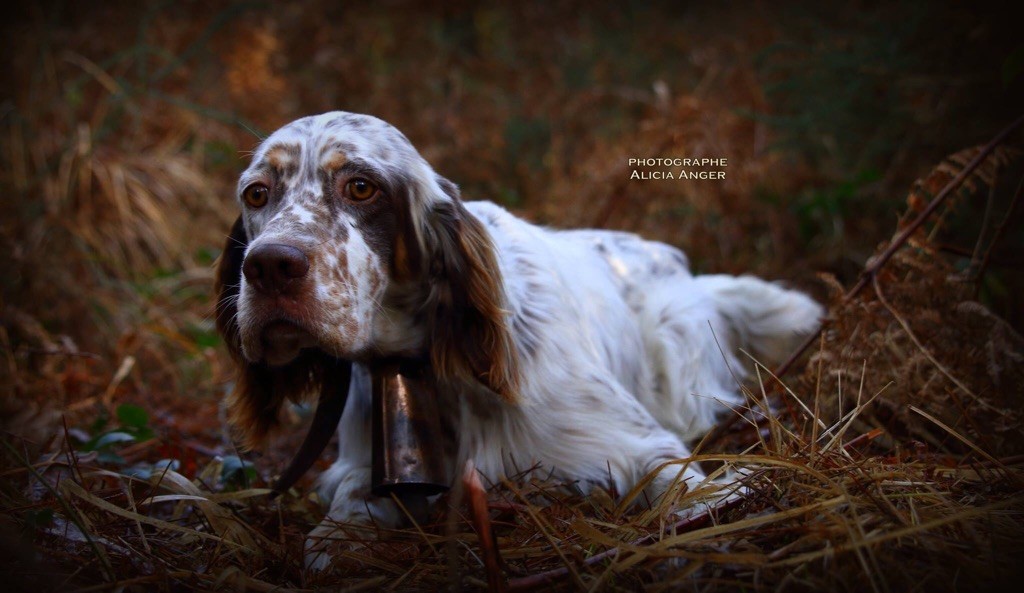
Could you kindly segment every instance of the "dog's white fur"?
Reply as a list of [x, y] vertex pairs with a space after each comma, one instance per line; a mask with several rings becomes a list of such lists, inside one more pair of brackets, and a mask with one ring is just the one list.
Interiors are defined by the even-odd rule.
[[[471, 381], [446, 383], [439, 405], [457, 431], [457, 452], [446, 462], [454, 470], [470, 459], [488, 483], [531, 469], [577, 484], [584, 492], [598, 485], [622, 493], [668, 461], [688, 458], [687, 442], [710, 429], [721, 412], [740, 402], [736, 377], [747, 366], [736, 358], [741, 346], [766, 361], [782, 357], [801, 338], [816, 329], [824, 310], [806, 295], [750, 276], [692, 275], [682, 251], [626, 233], [599, 230], [561, 231], [538, 227], [489, 202], [467, 202], [463, 212], [479, 221], [490, 241], [500, 273], [501, 300], [516, 359], [514, 402], [497, 396], [485, 386]], [[346, 159], [404, 180], [411, 223], [424, 253], [431, 253], [430, 211], [435, 204], [460, 201], [398, 131], [376, 118], [335, 112], [298, 121], [266, 139], [239, 185], [240, 192], [254, 176], [268, 148], [291, 143], [301, 148], [289, 188], [274, 209], [249, 214], [245, 227], [254, 243], [292, 237], [311, 249], [326, 249], [328, 254], [313, 263], [317, 290], [312, 294], [307, 328], [330, 354], [360, 360], [414, 350], [430, 340], [431, 330], [392, 302], [391, 294], [409, 289], [386, 279], [370, 287], [369, 277], [386, 274], [387, 265], [369, 249], [352, 217], [313, 206], [325, 199], [316, 175], [326, 146], [340, 146]], [[404, 516], [391, 500], [370, 496], [370, 388], [366, 366], [357, 363], [346, 409], [339, 427], [338, 461], [319, 478], [319, 494], [330, 505], [326, 519], [307, 539], [307, 564], [316, 569], [330, 564], [330, 547], [323, 543], [348, 525], [398, 525]], [[259, 316], [252, 312], [270, 306], [259, 301], [242, 279], [238, 316], [244, 345], [258, 350]], [[680, 478], [692, 485], [704, 478], [697, 467], [672, 465], [662, 468], [646, 490], [651, 501]], [[346, 262], [345, 274], [328, 273], [340, 258]]]

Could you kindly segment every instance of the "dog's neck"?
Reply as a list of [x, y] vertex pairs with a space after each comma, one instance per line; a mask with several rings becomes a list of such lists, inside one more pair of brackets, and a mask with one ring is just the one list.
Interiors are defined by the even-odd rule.
[[372, 358], [384, 358], [397, 357], [411, 359], [428, 359], [428, 341], [431, 333], [427, 320], [431, 318], [426, 309], [431, 306], [431, 289], [425, 282], [408, 282], [389, 286], [383, 297], [372, 322]]

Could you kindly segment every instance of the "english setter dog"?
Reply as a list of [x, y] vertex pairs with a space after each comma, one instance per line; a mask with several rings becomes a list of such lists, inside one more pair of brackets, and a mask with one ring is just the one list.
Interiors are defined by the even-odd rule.
[[437, 174], [399, 130], [373, 116], [335, 112], [298, 119], [262, 141], [236, 187], [241, 210], [218, 268], [218, 326], [241, 371], [229, 401], [230, 417], [251, 447], [263, 441], [287, 399], [298, 400], [317, 389], [344, 402], [344, 380], [351, 384], [338, 427], [338, 461], [318, 479], [321, 498], [330, 503], [326, 519], [307, 538], [307, 564], [315, 569], [329, 566], [331, 537], [357, 525], [399, 526], [405, 515], [391, 499], [371, 495], [371, 399], [368, 367], [387, 357], [424, 358], [435, 376], [445, 438], [438, 445], [452, 476], [468, 459], [490, 484], [529, 468], [577, 485], [584, 492], [598, 486], [624, 494], [651, 472], [657, 472], [643, 491], [651, 501], [680, 479], [692, 486], [704, 477], [697, 466], [666, 464], [690, 456], [686, 443], [712, 427], [718, 413], [741, 401], [735, 377], [740, 347], [765, 360], [777, 359], [818, 326], [824, 309], [806, 295], [750, 276], [692, 275], [682, 251], [626, 233], [600, 230], [555, 230], [534, 225], [489, 202], [462, 202], [456, 185]]

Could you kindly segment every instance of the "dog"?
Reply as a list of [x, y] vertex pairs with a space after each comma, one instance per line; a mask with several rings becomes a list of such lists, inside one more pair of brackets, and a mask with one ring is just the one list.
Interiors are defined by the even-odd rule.
[[396, 358], [424, 360], [434, 377], [444, 437], [435, 445], [451, 475], [468, 460], [490, 484], [529, 468], [589, 491], [598, 486], [622, 494], [653, 472], [643, 491], [647, 500], [655, 500], [676, 482], [692, 486], [705, 478], [696, 464], [677, 464], [691, 455], [686, 443], [710, 429], [722, 412], [741, 402], [736, 377], [740, 347], [763, 360], [778, 360], [820, 324], [824, 309], [807, 295], [751, 276], [691, 275], [686, 256], [678, 249], [628, 233], [603, 230], [553, 230], [532, 224], [489, 202], [464, 202], [455, 184], [436, 173], [401, 132], [378, 118], [341, 111], [294, 120], [262, 141], [236, 186], [241, 214], [230, 235], [217, 271], [217, 325], [240, 371], [228, 403], [230, 417], [248, 447], [258, 446], [278, 423], [282, 404], [322, 390], [321, 405], [341, 398], [338, 460], [318, 479], [320, 497], [330, 505], [325, 519], [306, 539], [307, 566], [320, 570], [331, 564], [331, 541], [362, 525], [398, 526], [405, 516], [392, 499], [371, 494], [371, 413], [370, 370], [377, 361]]

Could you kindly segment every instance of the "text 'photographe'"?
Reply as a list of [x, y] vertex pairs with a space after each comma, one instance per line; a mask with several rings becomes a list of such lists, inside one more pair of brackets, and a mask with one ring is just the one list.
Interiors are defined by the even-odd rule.
[[707, 158], [648, 157], [650, 158], [629, 158], [630, 180], [725, 180], [728, 163], [728, 158]]

